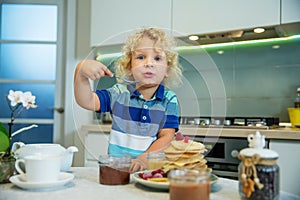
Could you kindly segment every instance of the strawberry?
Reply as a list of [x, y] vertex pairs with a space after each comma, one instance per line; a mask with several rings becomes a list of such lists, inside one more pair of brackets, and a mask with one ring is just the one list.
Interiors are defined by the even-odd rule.
[[142, 179], [143, 178], [145, 180], [149, 179], [147, 178], [152, 178], [153, 177], [152, 173], [143, 173]]
[[163, 178], [163, 175], [161, 173], [157, 173], [153, 175], [153, 178]]
[[184, 142], [187, 143], [188, 143], [189, 139], [189, 136], [185, 136], [184, 138]]
[[143, 173], [138, 173], [138, 176], [141, 178], [143, 178]]
[[162, 173], [164, 171], [162, 169], [158, 169], [156, 170], [155, 170], [151, 172], [152, 174], [153, 175], [157, 173]]
[[175, 140], [177, 141], [185, 139], [184, 138], [183, 134], [181, 132], [177, 132], [176, 135]]

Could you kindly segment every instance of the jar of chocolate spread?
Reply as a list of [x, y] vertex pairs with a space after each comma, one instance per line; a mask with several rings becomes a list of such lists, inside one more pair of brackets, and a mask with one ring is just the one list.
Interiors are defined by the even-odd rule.
[[248, 135], [249, 148], [246, 148], [240, 151], [238, 157], [241, 161], [239, 168], [239, 192], [241, 199], [248, 200], [275, 200], [279, 199], [279, 191], [280, 193], [279, 184], [280, 186], [279, 177], [279, 167], [276, 162], [278, 158], [278, 154], [274, 151], [264, 148], [265, 144], [265, 136], [261, 135], [258, 130], [255, 135], [253, 134]]
[[99, 158], [99, 182], [100, 184], [111, 185], [119, 185], [128, 184], [130, 180], [130, 174], [129, 169], [131, 162], [131, 157], [127, 157], [115, 155], [100, 155]]

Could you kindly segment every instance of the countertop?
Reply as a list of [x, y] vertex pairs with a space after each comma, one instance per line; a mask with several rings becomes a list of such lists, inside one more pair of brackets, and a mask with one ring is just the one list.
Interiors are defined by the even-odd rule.
[[[165, 191], [149, 188], [133, 181], [129, 184], [125, 185], [119, 185], [111, 186], [99, 184], [98, 178], [99, 174], [97, 167], [76, 167], [71, 169], [70, 173], [73, 173], [75, 176], [74, 180], [63, 186], [54, 189], [40, 190], [24, 190], [17, 187], [10, 183], [4, 184], [0, 184], [0, 200], [70, 200], [80, 200], [84, 199], [89, 200], [118, 200], [122, 199], [139, 200], [169, 200], [169, 195], [168, 191]], [[212, 185], [210, 199], [213, 200], [232, 200], [239, 199], [238, 188], [238, 181], [222, 178], [220, 178], [216, 183]], [[280, 192], [280, 200], [293, 200], [300, 199], [300, 197], [294, 196], [284, 192]]]
[[[200, 136], [223, 137], [247, 138], [248, 135], [254, 133], [258, 130], [264, 135], [265, 135], [267, 139], [293, 140], [300, 140], [300, 128], [292, 128], [288, 127], [276, 128], [267, 130], [263, 129], [247, 128], [240, 128], [220, 127], [214, 127], [206, 128], [200, 127], [196, 125], [180, 125], [179, 131], [181, 131], [184, 135], [195, 136]], [[81, 126], [81, 131], [96, 132], [105, 132], [109, 133], [111, 129], [111, 124], [89, 124]]]

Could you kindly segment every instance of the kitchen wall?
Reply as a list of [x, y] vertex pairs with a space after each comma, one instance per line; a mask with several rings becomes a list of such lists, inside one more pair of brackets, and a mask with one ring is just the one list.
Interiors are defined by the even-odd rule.
[[[178, 50], [180, 54], [180, 61], [183, 67], [184, 73], [184, 84], [182, 87], [175, 89], [178, 95], [180, 106], [180, 114], [183, 116], [209, 116], [213, 115], [218, 116], [266, 116], [279, 117], [281, 121], [289, 121], [287, 108], [293, 106], [293, 100], [296, 93], [296, 89], [300, 84], [300, 39], [296, 39], [289, 41], [259, 43], [251, 45], [241, 45], [216, 48], [185, 50]], [[77, 0], [77, 37], [76, 58], [85, 58], [97, 53], [100, 49], [95, 49], [91, 50], [90, 43], [90, 16], [85, 14], [90, 12], [90, 1], [85, 1]], [[96, 82], [95, 85], [104, 88], [112, 85], [116, 82], [110, 78], [104, 78], [100, 82]], [[107, 53], [120, 52], [121, 46], [116, 45], [111, 47], [104, 47]], [[275, 45], [279, 45], [281, 48], [271, 48]], [[217, 54], [221, 50], [225, 52], [222, 54]]]
[[[184, 74], [184, 84], [175, 90], [178, 96], [180, 105], [180, 112], [182, 116], [244, 116], [279, 117], [281, 122], [285, 122], [289, 121], [287, 108], [293, 106], [293, 101], [296, 94], [296, 88], [300, 86], [300, 38], [296, 38], [288, 41], [283, 41], [269, 42], [218, 47], [204, 49], [198, 48], [182, 49], [178, 49], [180, 57], [180, 64], [182, 65]], [[101, 88], [112, 85], [114, 81], [105, 79], [96, 84]]]

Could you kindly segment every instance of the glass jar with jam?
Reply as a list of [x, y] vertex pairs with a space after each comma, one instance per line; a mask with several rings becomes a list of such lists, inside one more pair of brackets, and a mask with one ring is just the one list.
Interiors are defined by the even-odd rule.
[[185, 169], [174, 169], [170, 171], [168, 176], [170, 184], [169, 194], [170, 200], [181, 200], [185, 199], [192, 200], [209, 200], [210, 198], [210, 183], [209, 179], [210, 175], [211, 174], [209, 170], [205, 170], [201, 171], [199, 170]]
[[265, 144], [265, 136], [261, 135], [258, 130], [255, 135], [253, 134], [248, 135], [249, 148], [246, 148], [240, 151], [238, 157], [241, 161], [239, 167], [239, 192], [241, 199], [248, 200], [275, 200], [279, 199], [279, 191], [280, 193], [279, 184], [279, 167], [276, 162], [278, 158], [278, 154], [274, 151], [264, 148]]
[[98, 164], [99, 162], [99, 182], [100, 184], [111, 185], [121, 185], [128, 184], [130, 181], [130, 172], [129, 170], [131, 162], [131, 157], [128, 156], [126, 157], [118, 155], [101, 155], [100, 154]]
[[164, 166], [166, 162], [165, 155], [164, 151], [154, 151], [152, 152], [148, 152], [147, 155], [147, 169], [150, 170], [160, 169]]

